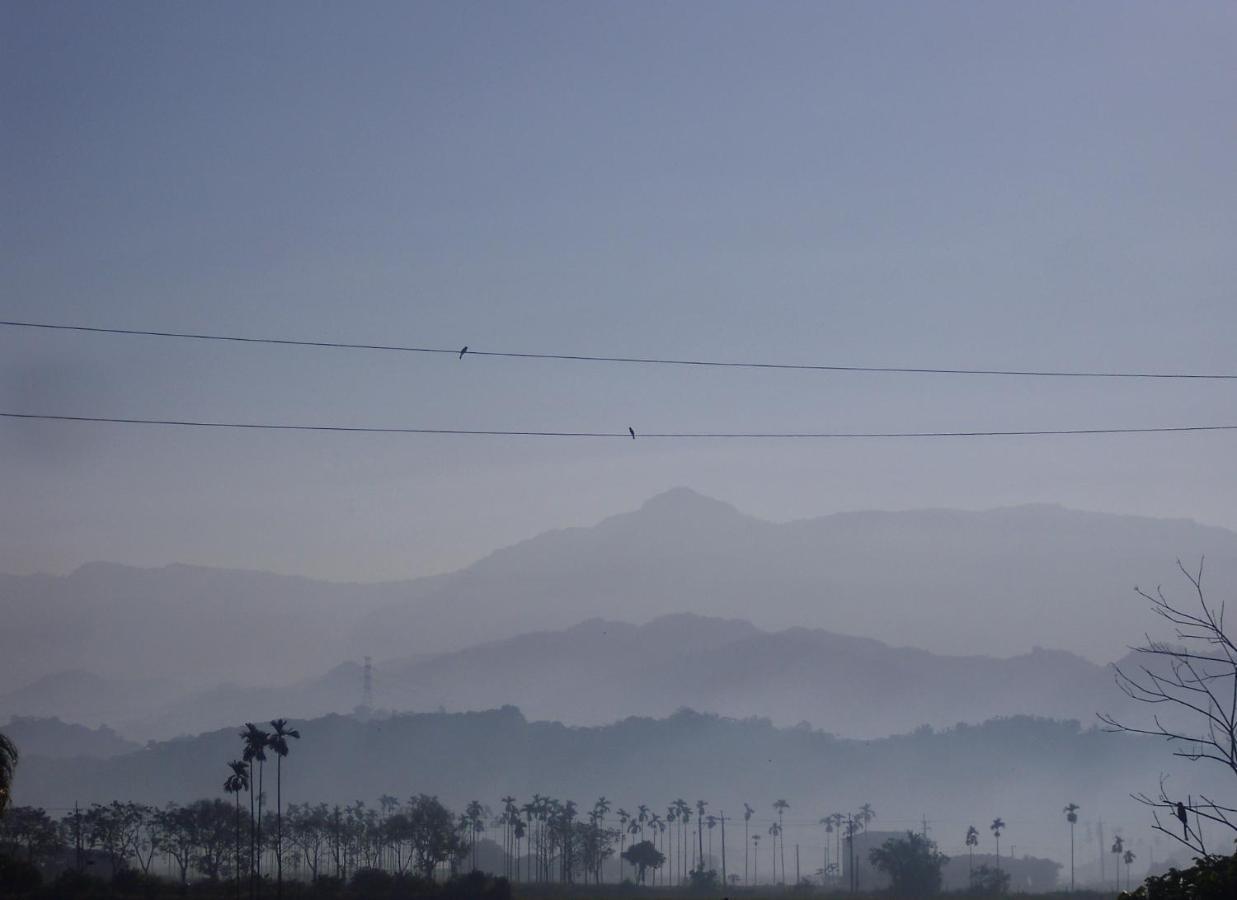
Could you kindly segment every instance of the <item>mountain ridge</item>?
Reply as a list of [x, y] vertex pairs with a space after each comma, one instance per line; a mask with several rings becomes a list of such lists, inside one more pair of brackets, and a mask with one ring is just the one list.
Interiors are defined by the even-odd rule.
[[[566, 628], [591, 618], [644, 622], [675, 610], [746, 621], [766, 631], [807, 626], [950, 654], [1017, 655], [1036, 645], [1057, 647], [1099, 662], [1115, 658], [1144, 631], [1145, 604], [1132, 591], [1134, 584], [1173, 584], [1175, 558], [1207, 555], [1209, 572], [1223, 584], [1237, 579], [1237, 533], [1187, 520], [1109, 514], [1038, 504], [989, 510], [853, 511], [785, 522], [767, 522], [688, 488], [675, 488], [595, 524], [547, 531], [500, 549], [455, 572], [402, 581], [367, 584], [178, 564], [148, 570], [114, 563], [86, 563], [67, 576], [0, 576], [0, 600], [14, 625], [0, 634], [0, 681], [16, 685], [74, 667], [117, 679], [135, 674], [199, 683], [277, 684], [317, 676], [325, 660], [436, 654], [536, 631]], [[188, 652], [175, 638], [184, 633], [199, 638]]]
[[[660, 716], [685, 706], [731, 717], [765, 715], [781, 726], [807, 721], [850, 737], [880, 737], [926, 725], [941, 727], [1003, 714], [1025, 714], [1091, 720], [1097, 711], [1123, 711], [1127, 700], [1115, 687], [1110, 670], [1068, 652], [1037, 648], [1005, 659], [983, 655], [949, 656], [817, 628], [764, 631], [746, 621], [675, 612], [640, 624], [593, 618], [563, 629], [532, 632], [453, 651], [379, 660], [371, 669], [375, 706], [403, 713], [441, 708], [462, 711], [513, 705], [540, 719], [556, 719], [572, 725], [595, 726], [630, 715]], [[91, 724], [107, 723], [136, 738], [166, 738], [227, 722], [275, 715], [299, 717], [347, 712], [361, 703], [362, 666], [347, 660], [305, 680], [274, 687], [229, 683], [159, 698], [93, 677], [84, 689], [41, 694], [25, 688], [0, 696], [0, 711], [18, 715], [51, 714], [82, 722], [82, 710], [105, 711], [110, 694], [134, 698], [124, 713], [84, 720]], [[74, 685], [86, 675], [44, 679], [53, 689], [67, 678]]]

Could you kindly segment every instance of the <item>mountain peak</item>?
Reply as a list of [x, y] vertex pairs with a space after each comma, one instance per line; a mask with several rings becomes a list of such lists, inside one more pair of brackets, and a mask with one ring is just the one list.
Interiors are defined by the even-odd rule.
[[731, 504], [707, 496], [685, 486], [677, 486], [655, 495], [644, 502], [640, 508], [643, 513], [682, 515], [739, 516], [744, 515]]

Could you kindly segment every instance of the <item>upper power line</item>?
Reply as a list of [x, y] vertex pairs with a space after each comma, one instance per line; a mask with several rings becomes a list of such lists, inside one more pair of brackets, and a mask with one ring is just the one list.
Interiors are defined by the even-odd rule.
[[304, 347], [430, 354], [448, 354], [462, 359], [465, 355], [497, 358], [670, 366], [867, 373], [1065, 378], [1219, 380], [1237, 380], [1237, 374], [1184, 372], [1138, 371], [1001, 369], [953, 367], [876, 366], [742, 361], [662, 357], [592, 355], [572, 353], [547, 353], [473, 349], [467, 345], [455, 348], [308, 340], [185, 332], [113, 328], [8, 320], [0, 320], [0, 326], [86, 333]]
[[836, 432], [641, 432], [630, 427], [622, 431], [570, 431], [361, 426], [230, 422], [225, 421], [86, 416], [32, 413], [0, 412], [1, 418], [71, 422], [226, 429], [358, 433], [573, 438], [666, 439], [892, 439], [1107, 435], [1237, 431], [1237, 424], [1139, 427], [1098, 427], [1066, 429], [938, 431]]

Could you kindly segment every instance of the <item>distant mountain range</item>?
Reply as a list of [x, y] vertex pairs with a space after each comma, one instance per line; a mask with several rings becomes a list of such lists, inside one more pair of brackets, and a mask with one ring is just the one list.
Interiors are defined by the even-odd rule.
[[763, 521], [683, 488], [652, 498], [637, 511], [612, 517], [595, 526], [550, 532], [496, 553], [457, 573], [410, 584], [406, 596], [366, 613], [355, 634], [376, 658], [443, 649], [535, 630], [562, 628], [591, 617], [642, 622], [673, 611], [747, 620], [764, 629], [815, 627], [948, 654], [1008, 656], [1043, 646], [1064, 649], [1102, 663], [1121, 657], [1152, 620], [1132, 587], [1180, 584], [1174, 560], [1207, 558], [1213, 586], [1237, 583], [1237, 533], [1184, 521], [1080, 512], [1052, 506], [1030, 506], [975, 512], [938, 510], [848, 513], [780, 524]]
[[[92, 563], [67, 576], [0, 576], [0, 685], [0, 714], [53, 715], [90, 724], [145, 723], [127, 734], [172, 734], [235, 719], [241, 708], [304, 715], [351, 708], [360, 702], [358, 661], [366, 654], [377, 658], [376, 703], [394, 708], [472, 708], [516, 701], [535, 714], [593, 723], [636, 711], [663, 714], [683, 704], [739, 715], [757, 711], [785, 722], [805, 719], [841, 733], [866, 734], [1021, 710], [1087, 719], [1109, 679], [1094, 663], [1118, 658], [1155, 623], [1133, 585], [1179, 587], [1173, 560], [1207, 557], [1209, 583], [1221, 590], [1237, 581], [1237, 533], [1185, 521], [1109, 515], [1039, 505], [971, 513], [939, 510], [852, 513], [781, 524], [765, 522], [686, 489], [675, 489], [592, 527], [552, 531], [503, 550], [455, 573], [406, 582], [363, 585], [175, 565], [153, 570]], [[353, 666], [323, 671], [349, 658]]]
[[[683, 614], [663, 617], [641, 626], [595, 619], [564, 630], [533, 633], [453, 652], [379, 662], [373, 669], [374, 706], [398, 711], [475, 710], [514, 704], [535, 717], [596, 726], [631, 715], [665, 716], [684, 706], [735, 717], [766, 716], [785, 726], [804, 721], [847, 737], [878, 737], [927, 725], [940, 727], [1002, 715], [1033, 714], [1093, 723], [1097, 711], [1122, 712], [1128, 701], [1115, 686], [1111, 670], [1065, 652], [1038, 649], [1012, 658], [946, 656], [818, 630], [797, 628], [769, 634], [746, 622]], [[223, 686], [208, 690], [172, 692], [156, 683], [113, 682], [77, 673], [49, 678], [0, 697], [0, 713], [55, 715], [75, 721], [109, 721], [135, 739], [190, 734], [255, 717], [308, 717], [350, 711], [361, 702], [362, 669], [348, 662], [317, 677], [278, 688]]]
[[746, 622], [676, 614], [639, 626], [594, 619], [566, 630], [536, 633], [435, 657], [383, 663], [375, 670], [376, 702], [394, 709], [481, 709], [501, 704], [516, 705], [535, 718], [554, 718], [577, 724], [599, 725], [630, 715], [664, 716], [683, 706], [734, 717], [765, 716], [784, 726], [804, 721], [846, 737], [877, 737], [910, 730], [925, 724], [939, 727], [1015, 714], [1037, 714], [1092, 723], [1097, 710], [1124, 707], [1125, 696], [1115, 687], [1111, 670], [1065, 652], [1040, 650], [1005, 660], [981, 656], [951, 657], [815, 629], [795, 628], [769, 634]]

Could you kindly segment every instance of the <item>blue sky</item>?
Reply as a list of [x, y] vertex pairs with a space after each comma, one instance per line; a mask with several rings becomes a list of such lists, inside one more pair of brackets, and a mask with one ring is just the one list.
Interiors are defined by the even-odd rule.
[[[1237, 371], [1237, 61], [1237, 9], [1226, 3], [701, 3], [175, 4], [5, 3], [0, 10], [1, 319], [504, 349], [892, 365]], [[592, 442], [210, 433], [8, 422], [0, 424], [4, 513], [0, 520], [0, 571], [64, 570], [93, 558], [148, 564], [182, 561], [371, 580], [440, 571], [548, 527], [592, 521], [681, 483], [776, 520], [848, 509], [1056, 502], [1093, 509], [1181, 516], [1237, 528], [1236, 435], [831, 444]], [[628, 368], [189, 344], [0, 330], [0, 406], [17, 411], [393, 425], [600, 430], [875, 430], [1168, 425], [1237, 422], [1233, 384], [1048, 382]]]

